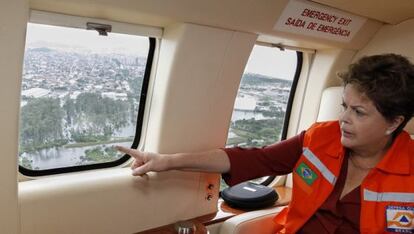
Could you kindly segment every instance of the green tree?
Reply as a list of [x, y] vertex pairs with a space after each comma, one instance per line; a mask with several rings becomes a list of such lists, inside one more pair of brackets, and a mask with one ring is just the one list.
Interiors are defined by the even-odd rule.
[[106, 147], [98, 146], [91, 149], [85, 150], [85, 156], [81, 157], [82, 161], [82, 162], [95, 163], [101, 163], [113, 161], [117, 160], [118, 158], [122, 156], [122, 155], [117, 152], [117, 150], [112, 147]]
[[65, 144], [66, 142], [63, 135], [63, 128], [62, 123], [64, 112], [60, 106], [60, 102], [59, 99], [49, 98], [38, 98], [29, 100], [27, 104], [21, 108], [20, 146], [22, 151], [31, 151]]
[[75, 102], [68, 96], [66, 96], [65, 99], [63, 106], [63, 108], [66, 114], [66, 120], [69, 126], [70, 125], [74, 122], [73, 121], [74, 117], [75, 119], [76, 113], [75, 106]]
[[236, 134], [235, 139], [229, 142], [234, 142], [237, 144], [245, 144], [246, 147], [253, 147], [262, 146], [266, 145], [271, 144], [280, 140], [280, 135], [283, 123], [280, 119], [265, 119], [261, 120], [250, 119], [246, 120], [238, 120], [231, 124], [231, 131]]
[[102, 97], [100, 93], [83, 93], [78, 96], [75, 103], [75, 118], [72, 129], [70, 130], [72, 139], [78, 142], [95, 142], [103, 140], [107, 140], [112, 136], [114, 132], [126, 126], [128, 122], [130, 114], [128, 113], [129, 109], [128, 101], [114, 100], [110, 98]]
[[21, 159], [19, 164], [23, 167], [29, 169], [33, 169], [33, 160], [29, 160], [29, 159], [25, 157], [21, 157], [20, 159]]

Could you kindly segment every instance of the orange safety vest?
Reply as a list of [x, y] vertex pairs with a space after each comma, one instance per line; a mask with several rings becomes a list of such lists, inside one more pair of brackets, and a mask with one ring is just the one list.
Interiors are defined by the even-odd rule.
[[[395, 232], [414, 233], [414, 142], [404, 130], [394, 141], [384, 157], [368, 174], [361, 183], [360, 233], [390, 233]], [[293, 186], [292, 199], [288, 207], [282, 210], [274, 219], [277, 233], [295, 233], [304, 225], [324, 202], [333, 190], [340, 171], [345, 154], [345, 150], [340, 141], [341, 134], [338, 121], [315, 123], [311, 128], [307, 130], [304, 137], [303, 152], [293, 171]]]

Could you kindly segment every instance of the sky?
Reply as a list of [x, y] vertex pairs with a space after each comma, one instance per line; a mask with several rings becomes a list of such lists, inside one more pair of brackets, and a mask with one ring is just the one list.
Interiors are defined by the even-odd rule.
[[289, 80], [293, 80], [297, 64], [297, 58], [296, 51], [289, 50], [281, 51], [277, 48], [273, 48], [264, 46], [255, 45], [250, 56], [244, 72], [260, 74], [272, 77], [284, 79]]
[[46, 25], [29, 23], [27, 30], [26, 44], [29, 47], [35, 47], [48, 45], [52, 47], [69, 48], [82, 48], [89, 51], [102, 53], [106, 52], [110, 53], [113, 52], [117, 52], [134, 55], [147, 56], [149, 44], [148, 38], [139, 36], [113, 33], [109, 33], [108, 36], [99, 36], [97, 31], [91, 30]]
[[[53, 26], [40, 24], [29, 23], [27, 30], [26, 45], [29, 47], [49, 47], [70, 50], [81, 48], [87, 52], [108, 53], [121, 53], [130, 55], [147, 56], [149, 43], [147, 37], [143, 37], [132, 35], [109, 33], [108, 36], [99, 36], [97, 32], [93, 30], [87, 30], [74, 28]], [[281, 51], [277, 48], [255, 45], [244, 72], [260, 74], [272, 77], [290, 80], [293, 79], [297, 63], [296, 52], [289, 50]]]

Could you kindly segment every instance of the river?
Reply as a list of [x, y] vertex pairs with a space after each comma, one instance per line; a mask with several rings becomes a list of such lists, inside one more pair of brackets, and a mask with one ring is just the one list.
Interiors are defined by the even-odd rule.
[[[56, 147], [45, 149], [40, 150], [33, 153], [24, 153], [20, 156], [26, 158], [32, 161], [32, 168], [38, 170], [42, 170], [54, 168], [59, 168], [80, 165], [78, 164], [82, 162], [81, 157], [85, 155], [84, 151], [88, 149], [92, 149], [100, 145], [92, 145], [94, 146], [76, 147], [72, 148], [60, 147]], [[232, 121], [255, 118], [256, 120], [263, 119], [267, 119], [261, 113], [257, 113], [250, 111], [234, 110], [231, 120]], [[121, 130], [114, 134], [114, 137], [127, 137], [135, 135], [135, 125], [130, 125], [121, 129]], [[121, 143], [117, 143], [105, 144], [106, 147], [116, 145], [122, 145], [127, 147], [131, 146], [132, 142], [123, 142]]]
[[[99, 146], [103, 146], [107, 147], [115, 145], [120, 145], [128, 147], [132, 146], [132, 142], [122, 142], [118, 143], [113, 143], [80, 147], [67, 148], [63, 146], [44, 149], [37, 151], [33, 153], [24, 153], [20, 156], [32, 161], [32, 168], [38, 170], [42, 170], [54, 168], [60, 168], [64, 167], [77, 166], [82, 162], [81, 157], [85, 155], [85, 150], [92, 149]], [[129, 137], [135, 135], [135, 124], [131, 124], [123, 128], [116, 132], [113, 136], [116, 137]], [[84, 165], [85, 161], [81, 164]]]
[[81, 157], [85, 155], [85, 150], [94, 148], [99, 146], [103, 146], [107, 147], [116, 145], [120, 145], [124, 146], [129, 147], [131, 146], [132, 142], [122, 142], [120, 143], [113, 143], [101, 145], [97, 145], [82, 147], [67, 148], [63, 147], [56, 147], [45, 149], [40, 150], [33, 153], [23, 153], [20, 157], [25, 157], [30, 160], [32, 160], [32, 168], [38, 170], [42, 170], [54, 168], [60, 168], [65, 167], [76, 166], [82, 162]]
[[234, 110], [232, 116], [231, 121], [233, 122], [237, 120], [241, 120], [246, 119], [244, 120], [252, 119], [252, 118], [256, 120], [267, 119], [271, 118], [270, 117], [266, 117], [261, 113], [252, 111]]

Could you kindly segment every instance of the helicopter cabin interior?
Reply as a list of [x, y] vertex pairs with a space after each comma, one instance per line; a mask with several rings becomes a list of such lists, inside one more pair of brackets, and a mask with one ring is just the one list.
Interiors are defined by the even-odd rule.
[[[260, 146], [294, 136], [307, 128], [316, 121], [332, 120], [338, 117], [342, 88], [336, 73], [345, 70], [351, 63], [364, 56], [387, 53], [401, 54], [414, 62], [414, 3], [410, 0], [390, 1], [358, 0], [208, 0], [143, 0], [139, 1], [117, 0], [2, 0], [0, 4], [0, 110], [1, 147], [0, 166], [0, 233], [10, 234], [101, 233], [164, 233], [160, 227], [167, 228], [178, 221], [187, 220], [198, 221], [210, 234], [221, 233], [265, 233], [264, 228], [281, 206], [289, 203], [290, 175], [263, 178], [259, 182], [278, 189], [284, 199], [275, 207], [255, 211], [243, 212], [232, 209], [225, 211], [219, 193], [224, 185], [220, 180], [220, 174], [184, 171], [153, 172], [135, 177], [130, 174], [131, 157], [114, 152], [113, 145], [118, 144], [146, 151], [165, 153], [194, 152], [230, 146]], [[414, 124], [410, 123], [406, 129], [414, 135]]]

